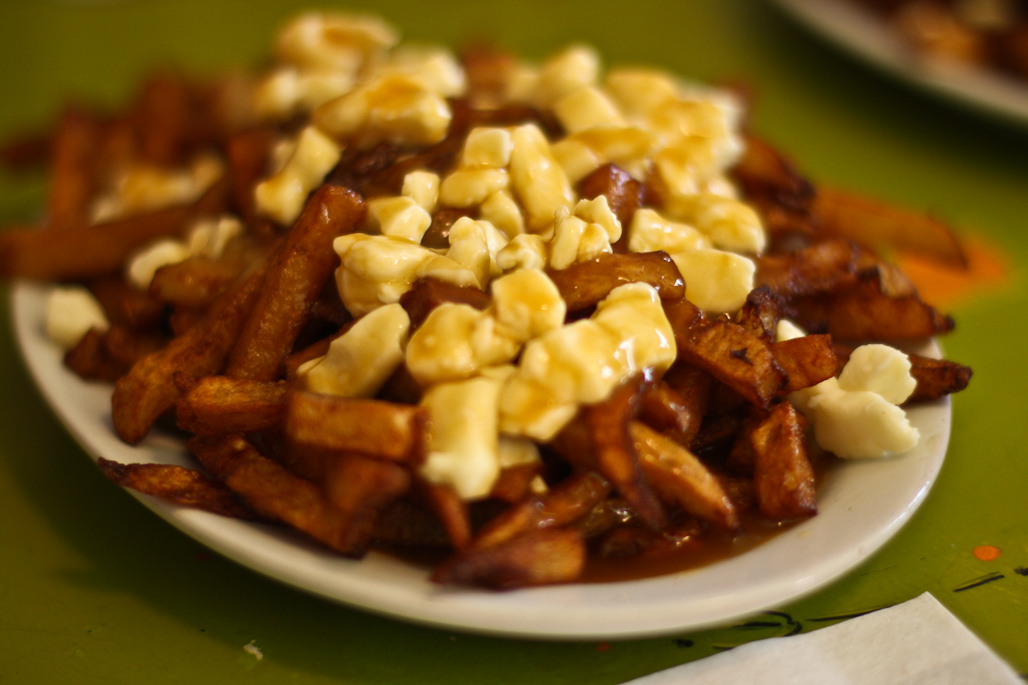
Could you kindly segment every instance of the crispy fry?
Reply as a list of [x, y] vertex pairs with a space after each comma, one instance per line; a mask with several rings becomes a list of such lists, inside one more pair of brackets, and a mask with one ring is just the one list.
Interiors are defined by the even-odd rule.
[[460, 498], [455, 489], [451, 486], [432, 483], [422, 480], [417, 483], [426, 500], [445, 530], [449, 545], [455, 550], [460, 551], [466, 549], [471, 543], [473, 533], [468, 504]]
[[951, 228], [944, 223], [926, 214], [914, 212], [839, 190], [822, 186], [818, 189], [814, 210], [819, 220], [820, 229], [824, 235], [852, 240], [866, 245], [877, 251], [897, 249], [922, 253], [946, 264], [966, 268], [968, 264], [966, 255]]
[[220, 371], [259, 293], [264, 276], [263, 264], [219, 298], [196, 325], [183, 334], [172, 339], [167, 346], [137, 362], [129, 372], [117, 381], [112, 399], [112, 416], [115, 429], [120, 437], [130, 444], [136, 444], [146, 435], [155, 421], [178, 400], [180, 392], [174, 381], [176, 374], [188, 377], [211, 375]]
[[0, 276], [7, 278], [20, 278], [55, 281], [85, 279], [112, 274], [120, 270], [128, 258], [139, 249], [159, 238], [181, 234], [195, 216], [219, 213], [224, 206], [227, 184], [220, 180], [194, 204], [175, 206], [92, 226], [77, 226], [58, 231], [41, 231], [31, 228], [22, 228], [0, 233]]
[[826, 335], [810, 335], [771, 344], [770, 348], [775, 361], [787, 374], [787, 383], [781, 390], [782, 394], [813, 386], [835, 375], [837, 364], [830, 337]]
[[[692, 317], [693, 325], [682, 327], [681, 322], [690, 318], [676, 313], [674, 320], [669, 316], [674, 332], [680, 358], [708, 372], [715, 378], [734, 390], [749, 402], [757, 406], [766, 407], [788, 382], [787, 376], [775, 360], [767, 343], [739, 325], [721, 319], [706, 323], [699, 317]], [[689, 307], [678, 303], [678, 310], [687, 312]]]
[[241, 503], [232, 491], [220, 482], [212, 479], [198, 471], [175, 465], [153, 463], [123, 464], [100, 457], [97, 463], [106, 477], [116, 484], [181, 505], [193, 507], [228, 517], [250, 519], [256, 518], [253, 512]]
[[607, 296], [615, 287], [634, 282], [644, 282], [654, 287], [663, 300], [676, 300], [684, 296], [685, 284], [675, 264], [667, 254], [662, 252], [651, 253], [605, 254], [591, 260], [574, 264], [566, 269], [548, 272], [566, 303], [568, 311], [576, 311], [595, 305]]
[[479, 289], [472, 286], [459, 286], [428, 278], [416, 280], [411, 289], [400, 298], [400, 303], [410, 316], [412, 330], [418, 328], [436, 307], [444, 303], [452, 303], [465, 304], [480, 310], [485, 310], [491, 302], [489, 295]]
[[814, 472], [808, 456], [804, 435], [806, 421], [787, 401], [775, 405], [767, 417], [754, 425], [741, 439], [748, 440], [753, 452], [754, 483], [758, 505], [762, 514], [773, 519], [787, 519], [812, 515], [816, 513]]
[[849, 241], [831, 240], [816, 243], [808, 247], [783, 255], [763, 255], [756, 258], [757, 270], [756, 283], [768, 286], [772, 292], [785, 297], [833, 292], [856, 283], [860, 251]]
[[247, 260], [230, 258], [216, 260], [204, 257], [193, 257], [177, 263], [164, 266], [157, 270], [151, 283], [149, 292], [153, 299], [161, 303], [190, 308], [206, 307], [222, 292], [235, 281], [247, 266]]
[[586, 551], [581, 532], [574, 530], [546, 529], [526, 533], [496, 545], [485, 547], [474, 547], [456, 556], [434, 570], [431, 577], [434, 582], [445, 584], [473, 584], [500, 589], [511, 589], [519, 587], [569, 582], [579, 577], [585, 564]]
[[234, 433], [246, 433], [273, 428], [283, 420], [286, 414], [288, 388], [285, 382], [267, 382], [228, 378], [224, 376], [205, 376], [200, 378], [177, 377], [175, 381], [182, 393], [176, 404], [176, 419], [179, 427], [198, 435], [222, 435]]
[[566, 526], [584, 517], [611, 492], [611, 484], [595, 471], [580, 471], [570, 476], [544, 494], [531, 497], [507, 509], [484, 526], [473, 542], [477, 548], [497, 545], [528, 532], [549, 528]]
[[[636, 210], [643, 202], [645, 191], [643, 184], [635, 180], [624, 170], [613, 164], [605, 164], [591, 173], [579, 182], [579, 195], [585, 199], [592, 199], [601, 195], [605, 196], [609, 206], [625, 229], [629, 226]], [[624, 230], [620, 241], [614, 245], [616, 252], [623, 244], [627, 244], [627, 230]]]
[[953, 320], [922, 301], [916, 294], [890, 297], [883, 293], [881, 284], [876, 274], [851, 289], [825, 297], [803, 297], [792, 301], [798, 313], [797, 320], [806, 330], [826, 330], [835, 339], [860, 341], [918, 339], [948, 332], [953, 328]]
[[302, 213], [279, 249], [270, 266], [258, 299], [243, 328], [229, 358], [226, 375], [257, 380], [275, 380], [283, 375], [283, 361], [290, 352], [306, 320], [313, 302], [319, 295], [338, 264], [338, 257], [332, 249], [332, 241], [336, 236], [352, 231], [363, 216], [365, 208], [361, 198], [345, 188], [334, 186], [322, 186], [308, 201]]
[[738, 516], [731, 502], [725, 494], [716, 478], [691, 452], [640, 422], [633, 421], [628, 428], [643, 471], [650, 482], [664, 500], [672, 503], [684, 510], [728, 530], [737, 530], [739, 526]]
[[95, 157], [100, 143], [101, 124], [93, 115], [73, 107], [65, 110], [59, 123], [50, 151], [50, 184], [46, 227], [58, 230], [86, 225], [88, 221], [89, 204], [98, 183]]
[[305, 448], [352, 453], [414, 465], [420, 464], [425, 458], [425, 434], [427, 417], [424, 412], [416, 407], [385, 402], [379, 400], [336, 397], [297, 390], [289, 395], [285, 428], [286, 434], [292, 442]]
[[164, 305], [145, 292], [141, 292], [122, 279], [114, 277], [94, 279], [87, 286], [101, 304], [109, 320], [114, 324], [123, 325], [135, 330], [153, 328], [160, 325], [164, 312]]
[[248, 442], [239, 435], [222, 437], [199, 437], [191, 439], [187, 447], [210, 472], [258, 513], [285, 523], [345, 555], [358, 557], [366, 548], [368, 531], [363, 528], [354, 529], [352, 513], [338, 510], [318, 487], [262, 455]]
[[734, 320], [739, 325], [746, 329], [754, 335], [768, 342], [774, 342], [777, 327], [782, 311], [782, 305], [780, 299], [765, 285], [761, 285], [750, 292], [743, 306]]
[[589, 432], [590, 446], [596, 470], [609, 481], [635, 510], [641, 520], [655, 530], [662, 528], [666, 521], [666, 514], [645, 476], [633, 447], [629, 424], [637, 412], [637, 405], [642, 387], [642, 379], [638, 378], [624, 383], [606, 400], [583, 410], [583, 418]]

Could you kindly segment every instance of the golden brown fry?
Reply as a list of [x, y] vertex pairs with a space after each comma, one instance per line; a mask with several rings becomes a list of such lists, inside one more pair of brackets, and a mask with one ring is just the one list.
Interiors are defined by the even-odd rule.
[[643, 184], [631, 177], [628, 172], [613, 164], [607, 164], [600, 167], [581, 180], [578, 187], [580, 198], [589, 199], [604, 195], [612, 212], [616, 215], [623, 228], [622, 239], [615, 243], [615, 251], [620, 251], [616, 249], [627, 243], [628, 228], [636, 210], [643, 202], [645, 191]]
[[267, 382], [228, 378], [224, 376], [205, 376], [198, 378], [176, 378], [176, 382], [183, 394], [176, 403], [176, 419], [179, 427], [198, 435], [223, 435], [233, 433], [247, 433], [276, 427], [284, 418], [286, 413], [288, 388], [285, 382]]
[[175, 465], [151, 463], [123, 464], [100, 457], [97, 464], [109, 480], [123, 487], [131, 488], [143, 494], [152, 495], [173, 503], [197, 508], [217, 514], [234, 518], [253, 519], [255, 514], [240, 502], [233, 492], [223, 484], [195, 470]]
[[642, 387], [642, 378], [636, 378], [622, 383], [605, 401], [582, 409], [583, 419], [588, 430], [590, 449], [595, 469], [608, 480], [634, 509], [641, 520], [655, 530], [662, 529], [666, 522], [666, 514], [640, 466], [629, 430], [629, 423], [636, 416], [638, 400]]
[[754, 405], [765, 408], [788, 382], [785, 372], [778, 366], [767, 343], [741, 326], [721, 319], [708, 323], [700, 316], [690, 316], [678, 312], [688, 312], [690, 304], [677, 303], [675, 313], [668, 313], [674, 331], [680, 359], [703, 369]]
[[649, 481], [665, 501], [672, 503], [683, 510], [728, 530], [738, 530], [739, 520], [734, 507], [715, 476], [689, 451], [641, 422], [633, 421], [628, 428], [641, 466]]
[[259, 128], [240, 133], [229, 138], [226, 145], [226, 154], [228, 161], [232, 196], [234, 204], [249, 230], [255, 235], [262, 236], [269, 235], [271, 230], [268, 220], [261, 216], [257, 210], [254, 190], [257, 185], [266, 175], [274, 139], [274, 131], [269, 128]]
[[640, 416], [645, 423], [658, 431], [666, 434], [684, 446], [689, 446], [698, 432], [702, 419], [702, 412], [696, 412], [696, 403], [687, 399], [665, 381], [646, 385], [640, 399]]
[[676, 265], [665, 252], [652, 252], [648, 253], [606, 254], [585, 262], [576, 263], [564, 270], [547, 272], [556, 285], [570, 312], [593, 306], [605, 298], [614, 288], [628, 283], [641, 282], [654, 286], [662, 300], [676, 300], [685, 296], [685, 283]]
[[787, 401], [775, 405], [767, 417], [752, 426], [741, 439], [748, 440], [753, 452], [754, 482], [758, 506], [763, 515], [773, 519], [788, 519], [816, 514], [815, 483], [813, 468], [808, 457], [804, 433], [806, 421]]
[[85, 226], [88, 222], [89, 204], [98, 184], [96, 164], [96, 159], [101, 133], [101, 124], [95, 117], [82, 110], [72, 107], [65, 110], [58, 125], [50, 150], [50, 186], [48, 196], [47, 228], [56, 230]]
[[858, 262], [862, 252], [848, 240], [826, 240], [787, 254], [761, 255], [755, 259], [757, 266], [756, 283], [768, 286], [772, 292], [785, 297], [831, 292], [851, 286], [857, 282]]
[[595, 471], [580, 471], [571, 475], [545, 493], [526, 499], [502, 512], [485, 525], [474, 540], [474, 546], [481, 547], [497, 545], [531, 531], [565, 526], [583, 518], [611, 492], [611, 484]]
[[920, 253], [944, 263], [963, 268], [968, 266], [967, 257], [958, 239], [949, 226], [927, 214], [908, 210], [837, 189], [820, 187], [814, 205], [814, 211], [818, 219], [821, 232], [827, 236], [848, 239], [868, 246], [877, 251], [890, 250], [906, 250]]
[[788, 380], [781, 392], [786, 393], [813, 386], [835, 375], [837, 364], [831, 341], [831, 337], [827, 335], [809, 335], [771, 344], [770, 348], [775, 361], [786, 372]]
[[761, 285], [750, 292], [745, 303], [734, 319], [735, 323], [746, 329], [754, 335], [768, 342], [773, 342], [776, 336], [777, 327], [782, 311], [782, 305], [780, 299], [765, 285]]
[[480, 310], [485, 310], [491, 302], [490, 296], [478, 288], [471, 286], [459, 286], [429, 278], [424, 278], [416, 280], [411, 289], [402, 296], [399, 301], [410, 317], [412, 330], [418, 328], [436, 307], [444, 303], [452, 303], [465, 304]]
[[285, 432], [291, 442], [303, 448], [357, 454], [414, 465], [420, 464], [425, 457], [426, 414], [416, 406], [403, 405], [371, 399], [345, 398], [297, 390], [289, 395], [285, 427]]
[[283, 361], [290, 352], [309, 315], [310, 309], [338, 264], [338, 257], [332, 249], [332, 241], [336, 236], [352, 231], [363, 218], [365, 207], [361, 198], [345, 188], [325, 185], [318, 189], [310, 198], [273, 259], [259, 296], [230, 355], [226, 375], [257, 380], [274, 380], [283, 376]]
[[883, 292], [881, 282], [876, 273], [851, 289], [823, 297], [810, 297], [796, 298], [792, 303], [796, 310], [798, 323], [807, 330], [827, 331], [834, 339], [860, 341], [914, 339], [926, 338], [950, 331], [954, 326], [953, 320], [922, 301], [916, 294], [890, 297]]
[[22, 228], [0, 233], [0, 277], [53, 281], [80, 280], [117, 273], [137, 250], [159, 238], [181, 234], [196, 216], [222, 212], [228, 184], [223, 180], [216, 183], [194, 204], [171, 207], [91, 226], [77, 226], [58, 231], [37, 230], [33, 228]]
[[460, 497], [452, 486], [432, 483], [422, 480], [417, 483], [420, 490], [431, 509], [445, 530], [449, 545], [455, 550], [459, 551], [465, 549], [471, 544], [473, 533], [468, 504]]
[[141, 292], [120, 277], [107, 277], [94, 280], [88, 283], [89, 289], [101, 304], [109, 320], [114, 324], [125, 326], [135, 330], [153, 328], [160, 325], [164, 312], [164, 305], [145, 292]]
[[366, 529], [353, 527], [353, 513], [339, 510], [317, 486], [262, 455], [242, 437], [238, 436], [198, 437], [189, 441], [188, 448], [208, 470], [260, 514], [283, 522], [347, 556], [359, 556], [367, 548]]
[[197, 323], [186, 332], [172, 339], [167, 346], [137, 362], [129, 372], [117, 381], [112, 399], [112, 416], [115, 429], [121, 438], [130, 444], [136, 444], [147, 434], [156, 420], [178, 400], [180, 392], [174, 381], [176, 374], [188, 377], [212, 375], [220, 371], [259, 293], [264, 276], [263, 264], [220, 297]]
[[473, 584], [499, 589], [511, 589], [519, 587], [570, 582], [579, 577], [585, 565], [586, 552], [581, 533], [577, 530], [545, 529], [526, 533], [493, 546], [471, 548], [457, 555], [434, 570], [431, 577], [434, 582], [444, 584]]
[[193, 257], [183, 261], [161, 267], [155, 273], [150, 285], [149, 292], [153, 299], [161, 303], [190, 308], [206, 307], [222, 292], [235, 281], [245, 269], [247, 264], [246, 260], [229, 258], [216, 260], [204, 257]]

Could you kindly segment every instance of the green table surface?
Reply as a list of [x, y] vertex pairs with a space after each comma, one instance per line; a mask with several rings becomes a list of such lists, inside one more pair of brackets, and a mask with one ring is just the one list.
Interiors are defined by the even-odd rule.
[[[278, 584], [207, 551], [107, 482], [50, 412], [24, 370], [13, 339], [6, 285], [0, 297], [0, 682], [436, 683], [453, 682], [614, 683], [699, 658], [748, 641], [831, 624], [841, 616], [901, 602], [928, 590], [1022, 674], [1028, 674], [1028, 371], [1024, 362], [1028, 315], [1024, 270], [1028, 263], [1028, 126], [1005, 124], [943, 102], [868, 68], [808, 34], [772, 7], [755, 0], [684, 0], [677, 3], [544, 0], [430, 3], [383, 0], [365, 8], [384, 14], [410, 38], [459, 45], [470, 37], [486, 37], [535, 58], [575, 40], [598, 46], [610, 64], [644, 61], [707, 80], [745, 81], [757, 95], [752, 123], [755, 131], [789, 151], [812, 178], [935, 212], [998, 248], [1010, 264], [1006, 283], [954, 304], [958, 329], [944, 341], [947, 356], [975, 367], [971, 388], [954, 398], [953, 438], [940, 477], [921, 509], [889, 544], [838, 581], [761, 619], [762, 629], [733, 626], [660, 638], [619, 642], [547, 642], [492, 638], [410, 625], [333, 604]], [[0, 136], [46, 125], [69, 96], [110, 104], [123, 103], [148, 67], [173, 63], [201, 71], [259, 62], [279, 22], [299, 8], [289, 0], [168, 0], [95, 2], [4, 0], [0, 13]], [[40, 209], [45, 180], [0, 176], [0, 223], [31, 219]], [[998, 559], [981, 562], [972, 551], [983, 544], [1001, 549]], [[252, 641], [264, 654], [260, 661], [242, 648]]]

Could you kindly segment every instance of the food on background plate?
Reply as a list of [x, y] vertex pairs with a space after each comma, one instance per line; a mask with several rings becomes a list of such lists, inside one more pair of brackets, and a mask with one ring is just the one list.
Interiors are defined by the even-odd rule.
[[1022, 0], [850, 0], [882, 17], [889, 27], [907, 43], [913, 53], [922, 58], [948, 61], [994, 72], [1022, 82], [1028, 81], [1028, 4]]
[[0, 274], [58, 282], [46, 316], [52, 340], [67, 349], [65, 364], [82, 378], [113, 383], [112, 418], [119, 437], [135, 445], [164, 421], [186, 432], [196, 467], [100, 462], [109, 479], [136, 490], [225, 515], [282, 522], [347, 556], [360, 557], [373, 548], [442, 550], [434, 581], [504, 588], [578, 580], [591, 558], [658, 555], [816, 514], [817, 465], [832, 458], [883, 458], [908, 452], [920, 439], [902, 408], [909, 402], [933, 400], [966, 387], [971, 371], [960, 364], [910, 355], [892, 346], [948, 332], [954, 322], [921, 300], [911, 282], [883, 256], [895, 248], [914, 249], [945, 263], [963, 263], [960, 243], [941, 222], [839, 191], [819, 191], [772, 147], [747, 131], [744, 98], [649, 68], [603, 68], [594, 49], [574, 45], [535, 65], [498, 50], [405, 46], [393, 28], [371, 16], [305, 13], [278, 34], [274, 67], [249, 77], [202, 83], [168, 73], [153, 76], [127, 111], [111, 115], [68, 109], [44, 144], [10, 146], [6, 160], [44, 148], [52, 170], [47, 212], [41, 224], [0, 233]]

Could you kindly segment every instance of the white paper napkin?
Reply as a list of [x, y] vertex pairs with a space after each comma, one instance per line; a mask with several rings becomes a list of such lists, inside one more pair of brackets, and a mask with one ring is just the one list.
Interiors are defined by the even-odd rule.
[[624, 685], [717, 685], [736, 683], [807, 685], [910, 685], [922, 683], [936, 685], [1025, 685], [1020, 677], [931, 595], [926, 593], [910, 601], [809, 633], [750, 643], [710, 657], [633, 680]]

